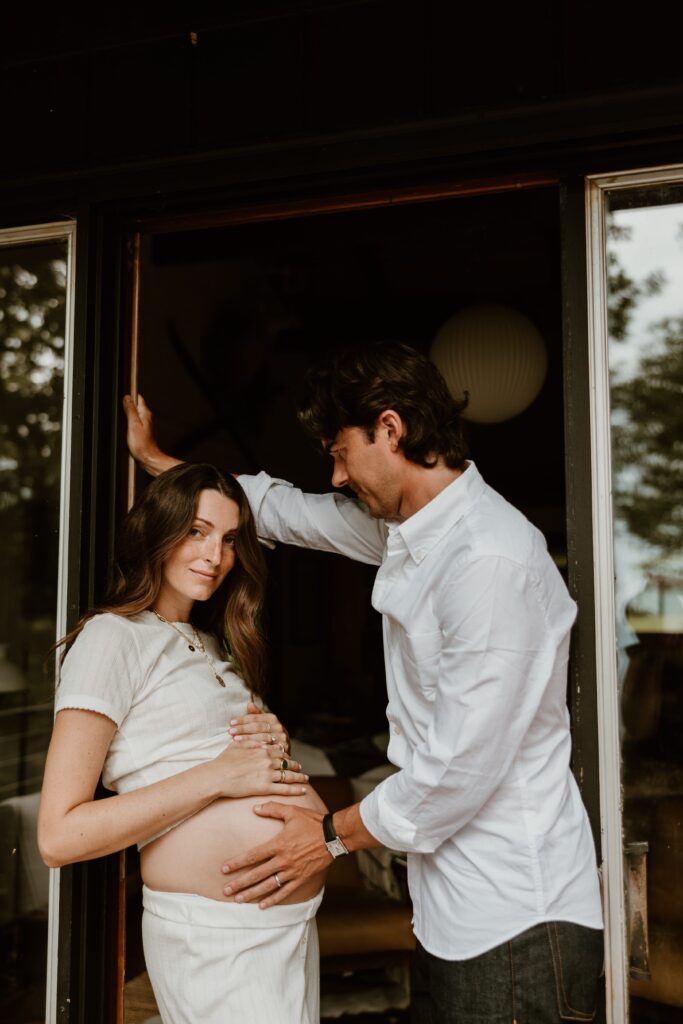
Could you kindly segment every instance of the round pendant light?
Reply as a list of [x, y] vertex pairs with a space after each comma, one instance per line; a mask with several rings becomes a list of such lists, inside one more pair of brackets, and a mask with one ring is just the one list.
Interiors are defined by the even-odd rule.
[[449, 318], [437, 331], [429, 355], [444, 377], [453, 396], [460, 401], [468, 391], [469, 402], [462, 415], [472, 422], [492, 424], [508, 420], [525, 410], [535, 400], [543, 385], [547, 370], [547, 354], [541, 334], [528, 317], [516, 310], [502, 305], [476, 305], [461, 310]]

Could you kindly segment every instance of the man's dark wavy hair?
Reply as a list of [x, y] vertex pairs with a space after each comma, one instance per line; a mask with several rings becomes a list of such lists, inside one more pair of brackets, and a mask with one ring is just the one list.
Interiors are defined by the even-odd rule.
[[449, 468], [462, 468], [467, 454], [460, 415], [467, 401], [455, 402], [439, 370], [427, 357], [404, 343], [382, 342], [362, 347], [356, 347], [330, 353], [307, 372], [298, 406], [298, 417], [307, 432], [326, 448], [343, 428], [350, 426], [362, 427], [373, 442], [376, 422], [382, 412], [391, 409], [400, 415], [407, 431], [399, 444], [408, 460], [425, 467], [433, 467], [441, 456]]

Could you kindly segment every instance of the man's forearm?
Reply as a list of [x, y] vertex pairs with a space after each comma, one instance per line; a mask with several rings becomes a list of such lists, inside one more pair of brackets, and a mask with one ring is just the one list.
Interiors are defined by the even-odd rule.
[[343, 842], [350, 853], [356, 850], [382, 846], [381, 842], [367, 830], [363, 822], [359, 810], [360, 804], [355, 804], [333, 813], [333, 822], [337, 835]]
[[147, 406], [142, 395], [138, 394], [134, 399], [131, 395], [125, 395], [123, 399], [123, 406], [127, 422], [127, 441], [130, 454], [145, 471], [152, 476], [157, 476], [181, 462], [163, 452], [158, 446], [153, 428], [153, 419], [151, 411]]
[[143, 469], [150, 475], [154, 477], [177, 465], [181, 464], [182, 460], [177, 459], [163, 452], [159, 448], [148, 453], [146, 452], [137, 457], [137, 460]]

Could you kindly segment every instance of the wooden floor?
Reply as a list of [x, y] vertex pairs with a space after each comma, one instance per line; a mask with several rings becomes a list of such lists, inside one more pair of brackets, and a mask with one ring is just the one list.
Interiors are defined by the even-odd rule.
[[147, 973], [144, 972], [136, 977], [127, 981], [124, 987], [124, 1024], [142, 1024], [159, 1014]]
[[409, 1024], [409, 1011], [393, 1010], [389, 1010], [382, 1014], [364, 1014], [345, 1016], [334, 1018], [321, 1018], [321, 1024]]

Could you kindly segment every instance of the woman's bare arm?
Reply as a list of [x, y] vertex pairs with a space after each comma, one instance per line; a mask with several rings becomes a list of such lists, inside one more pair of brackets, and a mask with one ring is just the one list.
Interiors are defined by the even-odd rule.
[[50, 867], [86, 860], [117, 851], [139, 841], [143, 841], [176, 824], [221, 797], [238, 797], [263, 794], [302, 794], [307, 777], [300, 772], [298, 763], [289, 761], [285, 783], [272, 781], [279, 776], [279, 749], [272, 752], [262, 744], [247, 740], [229, 744], [217, 758], [130, 793], [97, 800], [93, 798], [109, 746], [116, 730], [115, 723], [103, 715], [87, 710], [63, 709], [57, 715], [47, 758], [38, 822], [38, 845], [44, 861]]

